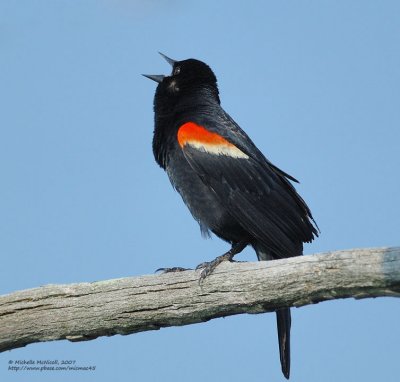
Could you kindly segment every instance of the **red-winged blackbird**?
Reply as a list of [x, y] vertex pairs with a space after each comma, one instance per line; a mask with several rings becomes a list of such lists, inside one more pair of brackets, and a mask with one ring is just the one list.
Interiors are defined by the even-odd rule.
[[[154, 99], [155, 125], [153, 141], [153, 150], [156, 161], [167, 173], [173, 186], [179, 193], [193, 216], [198, 222], [204, 236], [211, 232], [232, 245], [231, 250], [207, 265], [202, 274], [203, 278], [213, 270], [217, 264], [226, 259], [230, 260], [249, 244], [254, 248], [259, 260], [270, 260], [302, 255], [304, 242], [310, 242], [319, 234], [309, 208], [289, 181], [298, 181], [275, 166], [264, 156], [247, 135], [221, 107], [216, 77], [211, 69], [203, 62], [193, 59], [176, 61], [162, 55], [173, 68], [170, 76], [158, 75], [144, 75], [158, 83]], [[291, 319], [289, 307], [276, 311], [281, 365], [284, 376], [289, 379], [290, 369], [290, 333]]]

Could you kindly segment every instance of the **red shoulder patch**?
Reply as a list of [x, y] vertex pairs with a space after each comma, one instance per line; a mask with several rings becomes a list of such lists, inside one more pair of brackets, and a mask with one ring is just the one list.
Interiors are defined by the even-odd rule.
[[218, 134], [209, 131], [205, 128], [193, 122], [187, 122], [178, 129], [177, 137], [179, 145], [183, 148], [185, 145], [189, 145], [193, 147], [212, 154], [219, 155], [224, 155], [239, 158], [248, 158], [248, 156], [227, 140]]
[[178, 141], [181, 147], [193, 141], [216, 145], [221, 144], [234, 146], [224, 138], [217, 134], [209, 131], [203, 127], [192, 122], [187, 122], [180, 127], [178, 131]]

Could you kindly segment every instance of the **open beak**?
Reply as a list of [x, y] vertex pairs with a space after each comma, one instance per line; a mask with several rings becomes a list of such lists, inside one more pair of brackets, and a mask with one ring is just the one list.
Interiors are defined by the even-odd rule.
[[[165, 77], [165, 75], [153, 75], [141, 74], [144, 76], [158, 83], [161, 83]], [[164, 53], [159, 52], [160, 55], [173, 67], [176, 62], [177, 61], [170, 58], [163, 54]]]

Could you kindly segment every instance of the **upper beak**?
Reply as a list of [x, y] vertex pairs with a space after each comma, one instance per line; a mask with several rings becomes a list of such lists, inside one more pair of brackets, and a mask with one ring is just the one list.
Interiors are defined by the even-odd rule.
[[[162, 82], [162, 80], [166, 77], [163, 75], [150, 75], [144, 74], [142, 75], [158, 83]], [[164, 53], [159, 52], [160, 55], [173, 67], [176, 62], [177, 61], [170, 58], [163, 54]]]
[[163, 54], [164, 53], [158, 52], [171, 66], [175, 66], [174, 65], [177, 61], [170, 58]]

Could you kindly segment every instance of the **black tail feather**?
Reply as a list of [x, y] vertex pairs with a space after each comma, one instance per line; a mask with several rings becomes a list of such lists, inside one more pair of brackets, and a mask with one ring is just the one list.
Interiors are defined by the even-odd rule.
[[283, 373], [287, 380], [289, 379], [290, 373], [290, 337], [291, 319], [290, 308], [285, 308], [276, 311], [277, 324], [279, 344], [280, 357], [281, 367]]
[[[290, 339], [291, 319], [290, 308], [284, 308], [276, 311], [277, 324], [279, 344], [280, 357], [281, 367], [283, 373], [286, 378], [289, 379], [290, 373]], [[260, 261], [271, 260], [275, 259], [280, 257], [275, 254], [261, 245], [257, 241], [253, 245], [254, 248]], [[302, 243], [299, 244], [298, 252], [293, 255], [297, 256], [302, 254]]]

